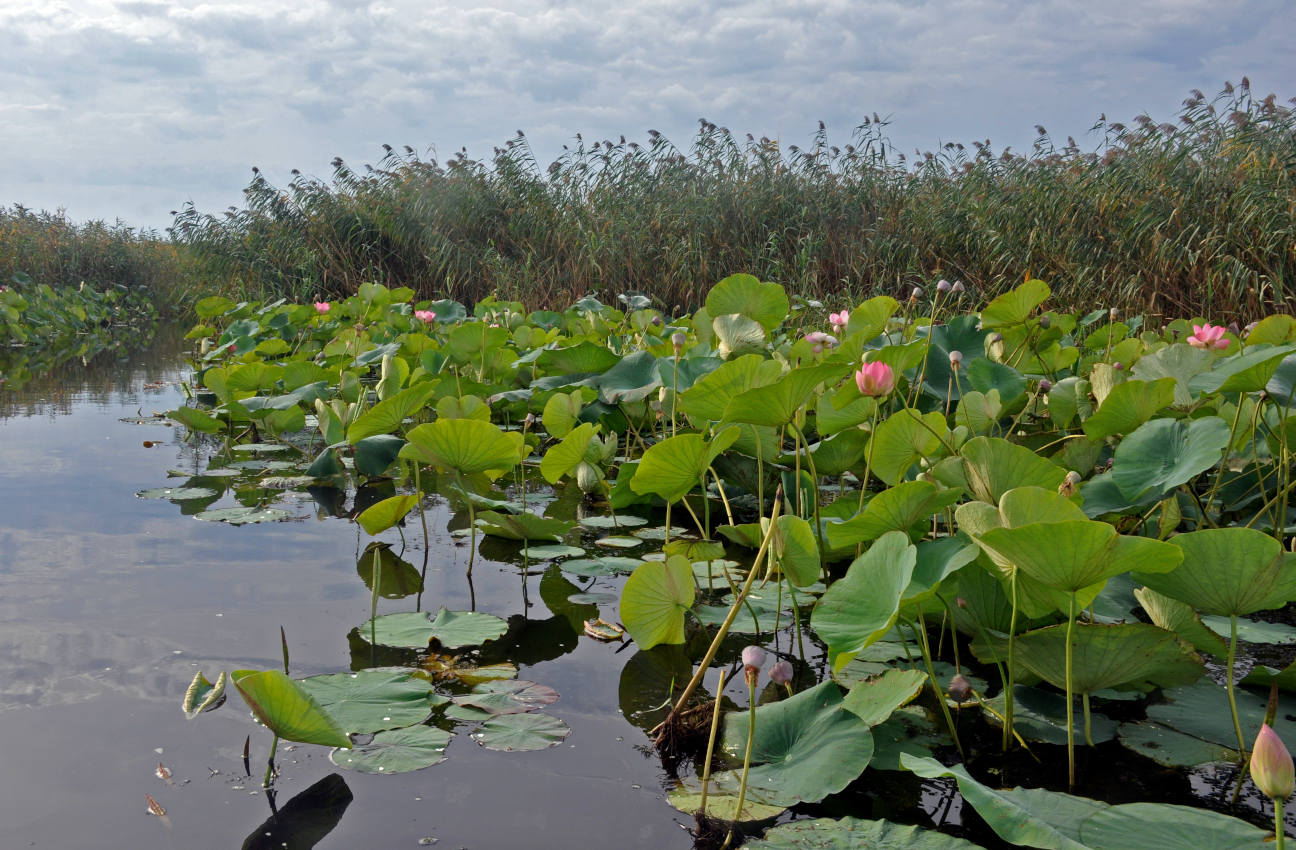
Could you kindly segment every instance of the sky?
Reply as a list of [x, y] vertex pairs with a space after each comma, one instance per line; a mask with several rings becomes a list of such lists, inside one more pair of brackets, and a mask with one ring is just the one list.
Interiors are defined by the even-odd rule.
[[848, 143], [853, 129], [874, 112], [889, 120], [886, 131], [897, 150], [933, 149], [943, 142], [991, 139], [993, 147], [1029, 151], [1039, 123], [1060, 141], [1071, 135], [1087, 150], [1101, 143], [1089, 130], [1101, 114], [1124, 123], [1145, 112], [1159, 122], [1173, 121], [1192, 88], [1210, 95], [1247, 74], [1256, 93], [1296, 96], [1296, 3], [1291, 0], [651, 0], [503, 0], [481, 5], [420, 0], [217, 0], [208, 2], [0, 0], [0, 203], [64, 211], [73, 220], [101, 219], [161, 230], [184, 202], [211, 213], [239, 203], [255, 165], [274, 183], [287, 183], [292, 168], [326, 179], [335, 155], [356, 166], [382, 158], [382, 144], [406, 145], [444, 160], [461, 148], [482, 159], [523, 129], [543, 165], [576, 137], [646, 142], [652, 128], [686, 149], [703, 117], [733, 131], [805, 146], [822, 120], [834, 144]]

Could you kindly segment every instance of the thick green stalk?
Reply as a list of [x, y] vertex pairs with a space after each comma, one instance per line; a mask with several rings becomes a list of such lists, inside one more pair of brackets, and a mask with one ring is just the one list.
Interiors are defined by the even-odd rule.
[[1274, 799], [1274, 805], [1275, 833], [1276, 841], [1275, 846], [1276, 850], [1283, 850], [1285, 843], [1284, 801], [1280, 799]]
[[961, 757], [965, 757], [953, 718], [933, 667], [930, 646], [924, 620], [920, 611], [917, 627], [910, 623], [911, 629], [915, 629], [919, 638], [920, 648], [931, 686], [944, 717], [951, 736]]
[[742, 812], [745, 802], [752, 752], [754, 745], [754, 733], [756, 718], [755, 675], [748, 675], [747, 680], [749, 695], [749, 728], [740, 783], [740, 790], [733, 823], [730, 828], [722, 849], [730, 844], [734, 835], [734, 827], [742, 818]]
[[1007, 675], [1005, 685], [1005, 717], [1002, 746], [1003, 751], [1007, 752], [1011, 740], [1014, 715], [1014, 695], [1015, 681], [1014, 672], [1015, 636], [1018, 608], [1017, 579], [1017, 570], [1014, 566], [1010, 579], [1011, 604], [1010, 625], [1008, 641]]
[[1066, 698], [1068, 760], [1068, 790], [1073, 789], [1075, 785], [1074, 718], [1073, 692], [1072, 685], [1072, 667], [1073, 661], [1072, 638], [1074, 625], [1076, 617], [1075, 610], [1076, 602], [1075, 593], [1072, 591], [1069, 602], [1065, 658]]
[[725, 682], [726, 672], [721, 669], [715, 700], [706, 756], [703, 769], [701, 798], [699, 808], [699, 813], [705, 817], [711, 768], [721, 712], [721, 704]]
[[1239, 746], [1239, 760], [1241, 764], [1246, 764], [1246, 747], [1239, 719], [1235, 695], [1235, 666], [1237, 642], [1237, 614], [1230, 614], [1230, 640], [1227, 658], [1226, 683], [1226, 690], [1235, 731]]

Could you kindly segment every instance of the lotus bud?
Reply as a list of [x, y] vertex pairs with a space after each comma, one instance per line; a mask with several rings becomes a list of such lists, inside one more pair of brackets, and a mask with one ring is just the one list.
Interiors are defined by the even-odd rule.
[[329, 313], [331, 309], [331, 304], [328, 302], [314, 302], [314, 306], [318, 314], [325, 315]]
[[1258, 321], [1252, 321], [1243, 328], [1243, 332], [1248, 335], [1252, 332], [1259, 323]]
[[1267, 796], [1276, 801], [1285, 801], [1292, 795], [1296, 785], [1296, 773], [1291, 755], [1280, 738], [1268, 724], [1262, 724], [1253, 748], [1250, 764], [1251, 775], [1256, 786]]
[[664, 323], [660, 315], [655, 315], [652, 317], [651, 324], [655, 327], [661, 327]]
[[536, 420], [535, 414], [529, 411], [523, 422], [524, 430], [530, 429], [534, 424]]
[[1119, 371], [1124, 370], [1124, 364], [1118, 361], [1112, 364], [1114, 370]]
[[766, 652], [760, 647], [752, 645], [746, 647], [742, 652], [742, 659], [746, 679], [749, 685], [754, 687], [759, 676], [759, 672], [766, 659]]
[[777, 685], [787, 686], [792, 680], [794, 673], [793, 667], [791, 663], [785, 659], [780, 659], [772, 665], [769, 675], [770, 679]]
[[578, 464], [576, 478], [577, 484], [580, 490], [585, 493], [592, 492], [598, 485], [601, 479], [601, 476], [597, 468], [586, 462], [583, 461]]
[[864, 363], [862, 368], [855, 373], [856, 384], [861, 394], [866, 396], [881, 397], [888, 395], [895, 388], [895, 373], [888, 364], [880, 362]]
[[1039, 317], [1039, 324], [1040, 328], [1046, 330], [1051, 327], [1051, 317], [1046, 314]]
[[956, 350], [950, 352], [949, 357], [950, 366], [954, 371], [958, 371], [961, 365], [963, 358], [962, 352]]
[[1040, 394], [1046, 394], [1052, 389], [1052, 383], [1047, 379], [1040, 379], [1038, 386], [1038, 390]]
[[1109, 311], [1109, 319], [1111, 322], [1115, 322], [1118, 320], [1120, 313], [1119, 309], [1115, 307], [1111, 307]]
[[672, 335], [671, 340], [675, 355], [678, 356], [681, 354], [687, 338], [685, 334], [677, 331]]
[[961, 280], [957, 280], [959, 281], [955, 281], [952, 287], [952, 291], [955, 295], [964, 293], [966, 288], [964, 284]]
[[956, 605], [961, 609], [966, 609], [968, 604], [965, 598], [961, 597], [956, 597]]
[[1058, 488], [1058, 493], [1068, 498], [1074, 494], [1081, 481], [1081, 477], [1079, 473], [1073, 470], [1069, 470], [1063, 481]]
[[947, 293], [951, 291], [952, 285], [946, 279], [942, 279], [937, 282], [936, 289], [938, 293]]
[[956, 674], [950, 681], [947, 690], [950, 696], [960, 703], [966, 700], [970, 695], [972, 691], [972, 686], [970, 681], [966, 677], [961, 674]]
[[915, 286], [912, 290], [910, 296], [910, 302], [917, 302], [923, 295], [923, 290], [919, 287]]

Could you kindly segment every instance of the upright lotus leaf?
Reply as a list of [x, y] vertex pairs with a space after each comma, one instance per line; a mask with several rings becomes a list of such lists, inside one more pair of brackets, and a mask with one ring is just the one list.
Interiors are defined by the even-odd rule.
[[[815, 802], [842, 790], [864, 771], [872, 757], [874, 744], [868, 725], [851, 712], [841, 710], [843, 697], [836, 682], [826, 681], [786, 699], [757, 708], [748, 787], [750, 796], [758, 802], [787, 806], [803, 802]], [[723, 747], [732, 757], [743, 758], [751, 722], [747, 711], [728, 712], [724, 722]], [[716, 777], [718, 786], [725, 788], [727, 777]]]
[[829, 364], [792, 369], [776, 382], [744, 392], [734, 397], [726, 406], [723, 417], [724, 421], [779, 427], [791, 422], [799, 409], [809, 400], [816, 387], [826, 382], [831, 383], [844, 376], [846, 370], [839, 365]]
[[1148, 586], [1134, 590], [1134, 595], [1154, 625], [1173, 632], [1194, 646], [1198, 651], [1206, 652], [1224, 658], [1229, 647], [1222, 638], [1204, 624], [1190, 605], [1157, 592]]
[[478, 526], [488, 535], [507, 539], [523, 541], [538, 540], [558, 541], [576, 525], [573, 521], [542, 517], [528, 512], [524, 512], [513, 515], [499, 513], [492, 511], [485, 511], [477, 514]]
[[1216, 358], [1210, 351], [1194, 347], [1185, 343], [1176, 343], [1160, 350], [1143, 355], [1132, 367], [1133, 376], [1146, 382], [1168, 377], [1175, 379], [1175, 390], [1174, 405], [1184, 408], [1193, 402], [1191, 382], [1194, 377], [1208, 370]]
[[955, 488], [943, 489], [928, 481], [911, 481], [900, 483], [881, 492], [868, 501], [863, 512], [846, 521], [827, 525], [828, 542], [834, 547], [841, 547], [874, 540], [889, 531], [909, 531], [921, 523], [930, 526], [930, 517], [956, 502], [962, 495], [962, 490]]
[[235, 670], [231, 675], [231, 679], [255, 716], [280, 738], [291, 741], [350, 749], [352, 743], [337, 721], [301, 686], [279, 670], [256, 671], [252, 670]]
[[167, 412], [169, 418], [181, 423], [191, 431], [206, 433], [216, 433], [224, 428], [224, 424], [218, 419], [197, 408], [181, 407]]
[[911, 580], [918, 552], [903, 532], [888, 532], [873, 543], [871, 547], [851, 564], [845, 576], [833, 583], [816, 604], [811, 617], [812, 628], [827, 645], [830, 662], [834, 671], [840, 670], [862, 650], [882, 637], [894, 626], [898, 615], [901, 597]]
[[983, 328], [990, 329], [1020, 324], [1026, 321], [1035, 309], [1047, 299], [1051, 293], [1050, 287], [1041, 280], [1031, 279], [1017, 287], [996, 297], [980, 312], [980, 323]]
[[445, 697], [436, 696], [426, 680], [415, 678], [408, 671], [371, 669], [348, 673], [325, 674], [302, 679], [298, 684], [324, 708], [340, 727], [350, 734], [367, 734], [421, 723], [428, 718], [436, 701], [444, 701]]
[[1004, 404], [1011, 404], [1024, 394], [1027, 386], [1027, 379], [1023, 374], [1013, 367], [983, 357], [972, 360], [967, 369], [967, 379], [973, 389], [985, 394], [996, 392]]
[[863, 680], [853, 685], [845, 697], [842, 706], [846, 710], [856, 715], [870, 727], [876, 726], [887, 720], [895, 710], [911, 702], [921, 691], [927, 680], [927, 673], [917, 670], [904, 670], [892, 668], [875, 677]]
[[376, 535], [398, 524], [418, 502], [418, 496], [413, 494], [405, 494], [387, 498], [367, 508], [355, 518], [369, 535]]
[[445, 419], [415, 427], [407, 434], [408, 442], [399, 455], [403, 457], [467, 476], [479, 474], [496, 477], [514, 468], [521, 460], [525, 451], [523, 435], [517, 431], [504, 432], [491, 423], [475, 419]]
[[465, 395], [461, 396], [447, 395], [438, 400], [435, 407], [438, 419], [476, 419], [484, 421], [489, 421], [491, 417], [490, 407], [482, 398], [475, 395]]
[[[955, 425], [966, 427], [969, 432], [979, 435], [987, 434], [996, 424], [1004, 413], [998, 389], [991, 389], [987, 394], [977, 391], [965, 392], [959, 402], [954, 415]], [[992, 362], [987, 360], [975, 362]]]
[[979, 551], [978, 547], [961, 536], [949, 536], [931, 540], [923, 540], [918, 543], [915, 567], [910, 583], [902, 595], [902, 604], [908, 608], [921, 605], [934, 597], [944, 580], [975, 560]]
[[824, 393], [817, 404], [815, 414], [815, 427], [818, 433], [825, 437], [847, 430], [858, 430], [857, 426], [870, 422], [876, 413], [878, 402], [876, 398], [858, 395], [858, 390], [853, 381], [849, 381], [833, 393]]
[[1054, 384], [1048, 395], [1049, 416], [1055, 426], [1060, 429], [1069, 428], [1078, 414], [1083, 421], [1092, 414], [1092, 402], [1090, 398], [1090, 383], [1087, 379], [1071, 375]]
[[622, 591], [620, 606], [621, 620], [640, 649], [647, 650], [659, 644], [684, 644], [684, 615], [692, 606], [694, 599], [694, 580], [690, 561], [675, 554], [664, 561], [646, 561], [639, 565], [626, 581]]
[[[977, 360], [984, 358], [985, 346], [984, 339], [990, 333], [979, 325], [976, 316], [968, 314], [954, 317], [946, 323], [928, 329], [930, 334], [930, 347], [926, 352], [925, 361], [921, 371], [923, 378], [923, 391], [939, 399], [958, 400], [969, 388], [968, 373]], [[956, 352], [961, 355], [964, 372], [956, 377], [951, 365], [951, 355]]]
[[725, 409], [731, 399], [756, 387], [764, 386], [778, 379], [782, 373], [782, 365], [777, 361], [755, 354], [748, 354], [730, 360], [699, 380], [679, 396], [679, 410], [696, 420], [717, 421], [723, 417]]
[[1090, 439], [1099, 439], [1116, 434], [1130, 434], [1160, 410], [1174, 403], [1175, 378], [1163, 378], [1149, 382], [1131, 380], [1118, 384], [1103, 398], [1097, 411], [1083, 423], [1083, 431]]
[[1244, 353], [1218, 358], [1212, 370], [1196, 376], [1189, 382], [1194, 393], [1213, 393], [1254, 392], [1264, 389], [1284, 359], [1296, 351], [1296, 345], [1250, 347]]
[[1226, 616], [1240, 616], [1258, 611], [1279, 608], [1296, 598], [1296, 555], [1285, 551], [1275, 539], [1254, 529], [1244, 528], [1207, 529], [1176, 535], [1167, 542], [1182, 551], [1183, 563], [1170, 573], [1150, 573], [1137, 564], [1134, 579], [1160, 593], [1183, 602], [1204, 613]]
[[1041, 583], [1058, 590], [1077, 594], [1077, 603], [1081, 608], [1091, 603], [1107, 579], [1120, 573], [1138, 569], [1148, 573], [1167, 573], [1179, 565], [1184, 555], [1169, 544], [1147, 538], [1122, 536], [1109, 524], [1090, 520], [1060, 522], [1035, 522], [1020, 527], [991, 529], [980, 536], [979, 543]]
[[347, 431], [347, 440], [353, 444], [367, 437], [384, 434], [392, 434], [400, 428], [405, 419], [420, 411], [436, 393], [437, 386], [435, 382], [426, 381], [413, 385], [380, 402], [359, 416], [350, 426]]
[[718, 342], [717, 351], [720, 357], [725, 359], [764, 351], [767, 345], [766, 331], [758, 322], [740, 314], [728, 314], [715, 317], [712, 323], [713, 332]]
[[[869, 435], [861, 429], [851, 428], [822, 441], [808, 445], [809, 454], [813, 460], [816, 472], [821, 476], [835, 476], [861, 466], [866, 455]], [[744, 432], [752, 429], [745, 427]]]
[[[1071, 686], [1074, 692], [1089, 693], [1104, 689], [1147, 691], [1155, 687], [1176, 687], [1196, 681], [1205, 671], [1202, 659], [1172, 632], [1144, 623], [1108, 624], [1080, 624], [1075, 624], [1072, 642]], [[1016, 641], [1016, 659], [1034, 673], [1058, 688], [1066, 688], [1065, 652], [1068, 628], [1064, 625], [1056, 625], [1021, 634]]]
[[876, 850], [976, 850], [979, 846], [961, 838], [909, 825], [900, 825], [884, 820], [864, 820], [850, 817], [840, 819], [824, 818], [788, 822], [767, 830], [761, 838], [742, 844], [749, 850], [856, 850], [861, 847]]
[[1124, 438], [1116, 448], [1114, 463], [1111, 473], [1113, 482], [1123, 496], [1136, 505], [1149, 498], [1162, 498], [1169, 492], [1216, 465], [1220, 461], [1229, 442], [1230, 425], [1218, 416], [1207, 416], [1189, 421], [1159, 418], [1145, 423]]
[[379, 434], [359, 439], [354, 446], [355, 470], [368, 477], [381, 477], [396, 458], [405, 444], [405, 440], [397, 436], [388, 434]]
[[663, 385], [657, 369], [657, 359], [650, 351], [642, 350], [629, 355], [598, 377], [596, 382], [599, 390], [599, 398], [606, 404], [614, 405], [619, 403], [641, 401]]
[[910, 408], [903, 408], [879, 424], [871, 440], [870, 448], [873, 473], [891, 487], [901, 481], [910, 467], [921, 459], [936, 455], [942, 448], [941, 438], [949, 431], [943, 413], [933, 411], [924, 415]]
[[573, 472], [585, 458], [586, 452], [599, 427], [590, 423], [581, 423], [564, 436], [559, 444], [550, 448], [545, 454], [540, 465], [541, 475], [550, 483], [557, 483], [564, 476]]
[[1265, 391], [1269, 399], [1280, 407], [1289, 408], [1296, 402], [1296, 355], [1289, 355], [1281, 361], [1274, 373], [1265, 386]]
[[776, 283], [762, 282], [750, 274], [734, 274], [720, 281], [707, 294], [705, 309], [710, 316], [719, 317], [729, 314], [740, 314], [757, 323], [766, 331], [772, 331], [780, 325], [788, 314], [790, 305], [784, 288]]
[[958, 451], [963, 460], [964, 472], [973, 497], [996, 505], [1007, 491], [1020, 487], [1037, 487], [1055, 491], [1066, 477], [1066, 470], [1037, 455], [1028, 448], [1014, 444], [1002, 438], [977, 437], [967, 441]]
[[[781, 568], [794, 586], [803, 588], [814, 584], [820, 576], [820, 561], [819, 548], [811, 524], [802, 518], [791, 515], [780, 515], [776, 521], [776, 529], [772, 542], [773, 551]], [[691, 558], [693, 562], [699, 559]]]
[[540, 352], [536, 362], [541, 369], [550, 374], [599, 373], [607, 371], [619, 362], [620, 357], [604, 345], [586, 340], [571, 346], [547, 348]]
[[679, 434], [650, 446], [641, 459], [630, 482], [630, 489], [639, 494], [655, 494], [669, 502], [677, 501], [695, 487], [712, 462], [735, 442], [739, 431], [738, 427], [730, 427], [718, 433], [709, 443], [701, 434]]
[[542, 421], [549, 434], [557, 439], [565, 438], [575, 425], [584, 405], [584, 398], [580, 389], [576, 389], [569, 394], [557, 392], [546, 402], [542, 415]]

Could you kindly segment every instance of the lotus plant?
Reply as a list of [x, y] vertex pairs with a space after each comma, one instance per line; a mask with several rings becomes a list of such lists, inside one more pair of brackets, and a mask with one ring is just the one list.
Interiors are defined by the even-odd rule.
[[821, 353], [827, 348], [835, 347], [838, 343], [838, 339], [834, 336], [824, 332], [817, 331], [806, 334], [805, 338], [812, 346], [815, 354]]
[[415, 318], [427, 324], [431, 323], [436, 319], [436, 314], [434, 311], [424, 310], [416, 310], [414, 313]]
[[[745, 801], [755, 735], [756, 715], [756, 686], [759, 680], [760, 669], [766, 659], [766, 652], [760, 646], [748, 645], [742, 652], [745, 677], [749, 693], [749, 715], [748, 734], [740, 783], [738, 800], [734, 815], [734, 823], [741, 819]], [[727, 847], [733, 839], [734, 828], [732, 824], [723, 846]]]
[[855, 372], [855, 381], [862, 395], [874, 397], [884, 397], [890, 394], [895, 386], [895, 372], [888, 364], [880, 362], [866, 363], [861, 368]]
[[331, 304], [328, 302], [314, 302], [314, 307], [318, 314], [323, 315], [327, 315], [331, 309]]
[[1274, 802], [1276, 848], [1283, 849], [1285, 841], [1284, 803], [1296, 790], [1296, 769], [1291, 756], [1281, 739], [1269, 724], [1265, 723], [1261, 727], [1256, 739], [1251, 757], [1250, 768], [1254, 784]]
[[1223, 338], [1227, 329], [1223, 326], [1214, 326], [1207, 323], [1200, 325], [1193, 325], [1193, 334], [1186, 339], [1191, 346], [1198, 348], [1220, 350], [1227, 348], [1230, 340]]
[[829, 321], [834, 334], [841, 334], [845, 331], [849, 321], [849, 311], [844, 310], [829, 314]]

